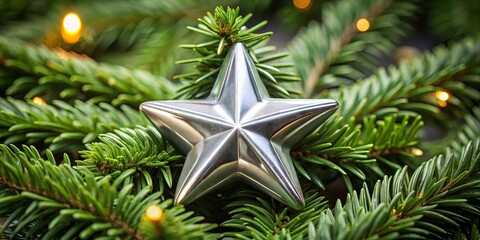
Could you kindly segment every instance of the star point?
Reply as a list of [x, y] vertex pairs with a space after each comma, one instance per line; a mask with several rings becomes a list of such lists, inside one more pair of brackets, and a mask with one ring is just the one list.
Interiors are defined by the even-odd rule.
[[293, 208], [298, 209], [304, 206], [303, 194], [289, 153], [291, 147], [310, 132], [335, 111], [337, 104], [334, 100], [322, 99], [271, 99], [258, 74], [243, 44], [235, 44], [231, 48], [221, 69], [217, 80], [209, 97], [204, 100], [160, 101], [148, 102], [141, 104], [141, 110], [170, 142], [186, 154], [186, 160], [176, 190], [174, 203], [187, 203], [239, 178], [247, 182]]

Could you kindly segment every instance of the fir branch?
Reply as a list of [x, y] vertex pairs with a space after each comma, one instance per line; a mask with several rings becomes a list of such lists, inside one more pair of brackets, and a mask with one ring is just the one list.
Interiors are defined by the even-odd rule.
[[[166, 22], [169, 21], [173, 22], [191, 14], [192, 9], [198, 9], [198, 11], [203, 12], [201, 8], [206, 3], [198, 3], [197, 1], [189, 0], [177, 1], [173, 0], [159, 1], [140, 0], [133, 4], [127, 2], [117, 1], [97, 2], [95, 1], [79, 2], [69, 5], [67, 10], [65, 6], [53, 5], [46, 16], [34, 16], [27, 21], [10, 24], [2, 27], [2, 35], [32, 41], [39, 40], [47, 37], [48, 34], [58, 34], [58, 26], [60, 26], [63, 15], [68, 11], [74, 10], [80, 14], [85, 26], [89, 30], [92, 35], [97, 34], [108, 29], [117, 28], [115, 35], [105, 36], [100, 36], [97, 40], [101, 45], [110, 44], [121, 37], [121, 29], [133, 25], [137, 25], [146, 20], [150, 20], [150, 22], [161, 20]], [[135, 37], [133, 34], [128, 37]], [[125, 37], [129, 35], [124, 33]], [[90, 39], [95, 36], [89, 36]]]
[[[226, 207], [232, 209], [229, 214], [231, 214], [232, 218], [223, 223], [221, 226], [240, 230], [240, 232], [228, 232], [224, 233], [225, 236], [237, 239], [295, 239], [301, 239], [306, 235], [308, 228], [307, 222], [313, 221], [317, 221], [320, 213], [326, 209], [327, 203], [324, 198], [319, 196], [318, 192], [314, 190], [308, 190], [304, 192], [306, 205], [302, 211], [295, 211], [288, 208], [277, 207], [270, 202], [260, 197], [258, 192], [254, 191], [244, 191], [236, 193], [232, 199], [235, 200]], [[238, 200], [234, 199], [241, 198]]]
[[22, 94], [28, 99], [39, 95], [48, 100], [60, 98], [65, 99], [76, 99], [87, 100], [91, 103], [110, 101], [113, 105], [129, 104], [137, 106], [143, 101], [161, 98], [164, 99], [169, 98], [173, 88], [168, 80], [157, 77], [140, 70], [130, 70], [124, 67], [107, 64], [99, 64], [87, 57], [66, 52], [60, 49], [54, 50], [35, 46], [10, 38], [0, 37], [0, 72], [5, 71], [16, 73], [5, 80], [13, 82], [11, 86], [6, 91], [6, 95], [18, 95]]
[[[114, 231], [119, 235], [134, 237], [138, 239], [144, 238], [134, 227], [139, 220], [136, 212], [127, 210], [133, 202], [127, 202], [123, 205], [113, 203], [117, 194], [115, 189], [108, 184], [108, 177], [96, 182], [91, 174], [82, 176], [69, 167], [68, 158], [64, 158], [65, 164], [56, 166], [52, 154], [47, 151], [48, 161], [42, 159], [36, 149], [24, 146], [23, 151], [14, 147], [9, 148], [5, 145], [0, 145], [1, 156], [0, 185], [18, 193], [16, 194], [2, 197], [2, 209], [9, 210], [8, 218], [2, 230], [9, 228], [14, 228], [12, 237], [29, 224], [37, 222], [49, 221], [48, 230], [44, 229], [32, 228], [36, 232], [29, 232], [30, 236], [41, 235], [46, 239], [51, 239], [60, 234], [66, 236], [73, 236], [79, 234], [83, 238], [95, 233], [99, 230], [103, 232]], [[135, 202], [145, 205], [157, 202], [158, 194], [148, 198], [139, 195]], [[25, 212], [18, 212], [17, 200], [27, 199], [33, 201]], [[125, 187], [123, 191], [119, 194], [118, 201], [125, 200], [129, 191], [129, 187]], [[146, 207], [142, 206], [136, 211], [143, 212]], [[96, 228], [100, 223], [104, 223], [100, 229]], [[81, 227], [74, 227], [75, 222]], [[70, 181], [64, 181], [65, 177]], [[122, 215], [128, 217], [123, 219]]]
[[474, 140], [480, 139], [480, 108], [477, 107], [472, 110], [472, 114], [465, 115], [465, 123], [460, 130], [461, 131], [456, 132], [456, 136], [452, 139], [448, 139], [450, 143], [447, 149], [449, 153], [454, 152], [460, 152], [462, 146], [466, 145], [469, 141]]
[[207, 97], [211, 90], [219, 72], [221, 66], [228, 50], [235, 43], [240, 42], [244, 44], [248, 50], [255, 64], [257, 70], [269, 93], [273, 97], [286, 97], [295, 92], [282, 87], [278, 84], [284, 82], [298, 81], [299, 79], [295, 74], [284, 71], [280, 71], [280, 68], [291, 67], [291, 64], [279, 63], [268, 64], [268, 62], [286, 57], [286, 53], [282, 53], [267, 55], [276, 49], [272, 46], [263, 46], [272, 33], [271, 32], [261, 33], [256, 33], [257, 30], [265, 25], [265, 21], [258, 24], [250, 28], [246, 28], [246, 24], [252, 15], [239, 16], [239, 9], [234, 9], [228, 8], [225, 10], [221, 7], [217, 7], [212, 15], [209, 11], [204, 18], [200, 19], [198, 27], [190, 27], [189, 29], [202, 34], [211, 39], [207, 42], [196, 44], [186, 44], [181, 47], [190, 49], [201, 55], [197, 58], [178, 61], [178, 63], [194, 63], [197, 70], [198, 71], [177, 76], [175, 77], [187, 81], [186, 85], [180, 89], [177, 95], [178, 98], [203, 98]]
[[42, 106], [27, 102], [10, 98], [4, 99], [0, 97], [0, 138], [4, 139], [4, 143], [35, 143], [42, 142], [50, 146], [50, 150], [56, 152], [60, 150], [62, 151], [83, 149], [83, 144], [96, 140], [99, 134], [109, 132], [121, 127], [133, 127], [137, 125], [149, 125], [148, 120], [137, 111], [127, 106], [121, 106], [122, 112], [107, 104], [93, 105], [76, 100], [73, 106], [61, 101], [53, 101], [53, 105], [48, 105]]
[[444, 40], [456, 39], [473, 35], [477, 35], [480, 30], [480, 17], [477, 13], [480, 11], [480, 4], [474, 0], [465, 0], [460, 2], [451, 0], [439, 0], [437, 1], [429, 1], [426, 7], [430, 10], [425, 13], [427, 13], [428, 28], [438, 37], [440, 37]]
[[[387, 173], [400, 168], [406, 163], [413, 168], [418, 164], [412, 151], [417, 144], [417, 132], [423, 124], [419, 115], [413, 121], [407, 116], [398, 121], [398, 117], [394, 114], [378, 120], [373, 116], [364, 119], [362, 124], [356, 124], [353, 118], [346, 124], [342, 118], [332, 116], [315, 131], [298, 143], [291, 153], [295, 167], [302, 176], [311, 181], [321, 189], [325, 188], [324, 180], [331, 179], [335, 172], [340, 173], [351, 191], [353, 188], [351, 179], [367, 180], [367, 176], [375, 176], [383, 177]], [[397, 158], [394, 156], [402, 156]]]
[[480, 100], [480, 92], [467, 84], [478, 84], [478, 74], [480, 62], [480, 38], [472, 39], [468, 38], [448, 47], [437, 47], [431, 53], [427, 52], [415, 59], [403, 62], [397, 67], [390, 66], [386, 69], [381, 69], [369, 78], [360, 81], [354, 85], [344, 87], [330, 92], [328, 96], [339, 101], [339, 113], [347, 119], [353, 116], [359, 119], [369, 115], [380, 117], [395, 113], [401, 116], [423, 114], [423, 117], [430, 116], [440, 116], [440, 106], [432, 94], [438, 90], [447, 90], [452, 96], [448, 103], [460, 109], [466, 110], [469, 106], [461, 106], [467, 104], [474, 104]]
[[43, 159], [35, 148], [24, 146], [22, 151], [13, 146], [9, 148], [4, 145], [0, 145], [0, 186], [5, 189], [0, 191], [0, 217], [8, 217], [1, 230], [13, 237], [22, 232], [30, 236], [45, 239], [69, 239], [74, 236], [84, 239], [108, 237], [127, 239], [151, 239], [151, 233], [145, 225], [149, 224], [142, 216], [148, 206], [159, 204], [164, 210], [166, 217], [162, 223], [162, 231], [174, 233], [174, 237], [211, 235], [206, 232], [216, 225], [199, 223], [202, 217], [193, 217], [180, 206], [168, 208], [171, 204], [171, 200], [160, 202], [158, 192], [150, 194], [151, 188], [142, 189], [135, 195], [130, 194], [133, 187], [130, 183], [117, 191], [115, 186], [110, 184], [111, 176], [96, 179], [91, 173], [81, 174], [73, 169], [67, 156], [65, 156], [62, 164], [57, 166], [51, 152], [47, 150], [47, 159]]
[[[394, 49], [396, 44], [404, 37], [406, 32], [411, 28], [408, 22], [412, 19], [417, 10], [417, 6], [410, 0], [394, 2], [390, 0], [364, 0], [360, 1], [345, 0], [332, 4], [326, 4], [322, 9], [322, 25], [313, 22], [293, 39], [289, 47], [293, 60], [296, 64], [299, 74], [305, 82], [303, 92], [305, 97], [310, 97], [318, 90], [350, 83], [354, 80], [358, 79], [373, 71], [380, 64], [377, 59], [379, 54], [389, 55]], [[367, 32], [359, 32], [356, 27], [357, 20], [363, 17], [368, 19], [371, 25]]]
[[354, 192], [347, 197], [346, 204], [342, 207], [339, 201], [333, 211], [328, 210], [321, 214], [320, 220], [317, 226], [310, 225], [309, 238], [314, 239], [356, 239], [379, 238], [385, 239], [404, 238], [422, 238], [426, 237], [445, 238], [456, 231], [460, 225], [470, 222], [472, 218], [480, 216], [478, 197], [479, 182], [478, 175], [480, 168], [480, 140], [468, 144], [459, 155], [448, 156], [440, 155], [424, 163], [409, 176], [405, 167], [393, 176], [385, 177], [383, 181], [378, 181], [371, 193], [367, 186], [361, 189], [359, 196]]
[[127, 66], [148, 71], [157, 76], [165, 76], [169, 77], [174, 75], [175, 73], [184, 71], [180, 66], [175, 64], [175, 60], [186, 57], [184, 52], [175, 47], [179, 42], [186, 42], [193, 41], [194, 35], [188, 34], [185, 21], [173, 24], [156, 24], [158, 29], [151, 32], [149, 36], [140, 41], [136, 42], [134, 47], [126, 54], [113, 54], [101, 55], [100, 60], [115, 64]]
[[[217, 224], [203, 223], [204, 218], [200, 216], [194, 216], [192, 212], [186, 212], [183, 205], [177, 205], [164, 211], [163, 217], [162, 221], [157, 222], [148, 220], [149, 219], [143, 217], [139, 227], [146, 238], [151, 240], [160, 239], [202, 239], [206, 240], [213, 239], [219, 239], [222, 234], [207, 232], [217, 227]], [[167, 200], [160, 205], [161, 208], [166, 209], [172, 202], [171, 200]]]
[[74, 168], [80, 171], [85, 171], [96, 176], [111, 176], [115, 186], [117, 187], [122, 185], [133, 184], [135, 189], [143, 189], [147, 187], [158, 190], [162, 195], [166, 187], [171, 188], [173, 183], [173, 179], [171, 167], [179, 160], [184, 158], [180, 155], [175, 155], [175, 149], [165, 141], [158, 131], [154, 127], [150, 126], [146, 128], [142, 127], [134, 129], [123, 128], [114, 131], [114, 133], [101, 134], [99, 138], [101, 142], [95, 142], [90, 144], [86, 144], [86, 150], [80, 151], [81, 157], [84, 159], [76, 161], [78, 166]]

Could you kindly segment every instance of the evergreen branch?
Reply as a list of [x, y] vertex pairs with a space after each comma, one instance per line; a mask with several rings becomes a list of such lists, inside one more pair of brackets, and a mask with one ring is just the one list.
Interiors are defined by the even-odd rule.
[[284, 82], [298, 81], [299, 79], [295, 74], [279, 70], [279, 69], [292, 66], [288, 64], [268, 64], [269, 61], [280, 59], [286, 56], [286, 53], [267, 55], [276, 49], [272, 46], [263, 46], [272, 33], [254, 33], [260, 28], [264, 26], [266, 22], [262, 22], [250, 28], [245, 27], [246, 22], [250, 19], [251, 14], [244, 17], [239, 15], [239, 9], [232, 9], [228, 7], [226, 11], [221, 7], [217, 7], [212, 15], [209, 11], [203, 19], [199, 19], [199, 23], [198, 27], [190, 27], [189, 29], [202, 34], [210, 39], [208, 42], [193, 44], [182, 45], [181, 47], [190, 49], [201, 55], [201, 57], [179, 61], [177, 63], [194, 63], [197, 70], [198, 71], [180, 75], [175, 77], [187, 81], [185, 86], [180, 89], [177, 95], [178, 98], [203, 98], [207, 97], [211, 90], [219, 72], [221, 66], [229, 48], [235, 43], [240, 42], [244, 44], [248, 50], [255, 64], [257, 70], [269, 93], [273, 97], [286, 97], [295, 92], [282, 87], [278, 84]]
[[[377, 59], [379, 54], [388, 55], [395, 49], [395, 45], [405, 36], [405, 32], [411, 28], [408, 22], [412, 19], [417, 10], [417, 6], [410, 0], [394, 2], [390, 0], [364, 0], [360, 1], [345, 0], [328, 5], [322, 7], [322, 25], [314, 22], [300, 32], [292, 41], [289, 48], [292, 53], [292, 59], [296, 64], [299, 74], [304, 79], [304, 87], [303, 92], [305, 97], [310, 97], [321, 88], [333, 87], [344, 84], [348, 84], [352, 81], [360, 78], [373, 71], [380, 64]], [[371, 27], [365, 32], [359, 32], [356, 27], [356, 21], [362, 17], [368, 19], [371, 23]], [[318, 42], [319, 38], [323, 41]]]
[[186, 42], [191, 41], [195, 36], [188, 34], [185, 22], [179, 22], [174, 25], [170, 24], [157, 24], [157, 29], [150, 33], [150, 35], [141, 41], [137, 41], [131, 51], [126, 54], [108, 54], [100, 57], [101, 60], [120, 65], [128, 66], [133, 68], [146, 70], [157, 76], [171, 76], [177, 72], [183, 72], [185, 69], [178, 69], [180, 66], [175, 64], [175, 60], [183, 57], [186, 55], [183, 51], [179, 51], [178, 48], [172, 47], [176, 45], [180, 42]]
[[478, 229], [478, 225], [479, 219], [474, 219], [476, 220], [471, 221], [471, 226], [463, 226], [461, 230], [456, 233], [455, 234], [451, 239], [454, 240], [462, 240], [469, 239], [471, 240], [480, 239], [480, 233]]
[[43, 239], [70, 239], [74, 236], [84, 239], [96, 238], [149, 239], [151, 234], [145, 226], [145, 219], [140, 219], [148, 206], [159, 204], [164, 210], [166, 217], [162, 224], [162, 229], [166, 232], [175, 233], [175, 237], [210, 235], [204, 232], [214, 228], [213, 224], [198, 224], [202, 217], [191, 217], [191, 213], [185, 213], [183, 207], [179, 206], [167, 209], [172, 201], [159, 202], [160, 193], [148, 194], [152, 188], [141, 189], [135, 196], [130, 194], [133, 187], [130, 183], [117, 191], [115, 186], [110, 184], [111, 176], [95, 179], [94, 175], [87, 173], [82, 175], [71, 167], [67, 156], [65, 155], [63, 164], [57, 166], [51, 152], [47, 150], [47, 159], [43, 159], [35, 148], [24, 146], [22, 151], [13, 146], [9, 148], [4, 145], [0, 145], [0, 185], [3, 189], [0, 193], [0, 217], [8, 217], [1, 230], [5, 233], [9, 233], [11, 237], [18, 237], [20, 233]]
[[69, 53], [59, 49], [55, 51], [42, 47], [33, 46], [11, 38], [0, 37], [0, 70], [16, 73], [5, 80], [13, 82], [11, 86], [6, 91], [6, 95], [15, 95], [24, 94], [27, 99], [40, 95], [47, 100], [60, 98], [65, 99], [87, 99], [92, 103], [110, 101], [115, 105], [127, 104], [138, 105], [143, 101], [161, 98], [169, 98], [173, 88], [168, 80], [159, 78], [141, 70], [130, 70], [124, 67], [106, 64], [100, 64], [86, 57]]
[[[418, 164], [414, 159], [415, 155], [411, 152], [417, 144], [417, 132], [423, 124], [419, 115], [413, 121], [407, 116], [398, 121], [398, 117], [394, 114], [378, 121], [374, 115], [364, 119], [362, 124], [356, 124], [353, 118], [346, 124], [342, 118], [332, 116], [315, 131], [298, 143], [291, 153], [295, 167], [299, 173], [307, 179], [312, 181], [318, 188], [325, 189], [324, 181], [331, 179], [335, 172], [340, 173], [350, 190], [354, 189], [351, 182], [352, 177], [366, 181], [368, 176], [375, 175], [382, 177], [387, 173], [400, 168], [407, 162], [413, 169]], [[402, 156], [397, 159], [393, 156]]]
[[450, 139], [450, 144], [447, 149], [449, 153], [454, 152], [460, 152], [461, 148], [465, 145], [471, 140], [475, 140], [480, 139], [480, 108], [478, 106], [472, 110], [472, 114], [466, 115], [464, 119], [465, 119], [465, 123], [461, 129], [461, 130], [456, 133], [455, 139]]
[[426, 6], [429, 10], [427, 13], [428, 26], [431, 31], [444, 40], [457, 39], [455, 38], [477, 35], [480, 30], [480, 16], [477, 14], [480, 10], [480, 4], [474, 0], [469, 0], [460, 2], [449, 0], [439, 0], [432, 2], [428, 2], [428, 6]]
[[142, 127], [134, 129], [123, 128], [114, 131], [114, 133], [101, 134], [99, 138], [101, 142], [95, 142], [90, 144], [86, 144], [86, 150], [80, 151], [83, 160], [76, 160], [78, 167], [73, 167], [80, 171], [85, 171], [96, 176], [111, 176], [116, 187], [132, 183], [135, 189], [143, 189], [147, 187], [158, 190], [162, 195], [166, 186], [171, 189], [173, 182], [172, 172], [170, 167], [184, 156], [174, 154], [175, 149], [165, 141], [158, 131], [154, 127], [150, 126], [146, 128]]
[[54, 100], [52, 105], [48, 105], [42, 106], [27, 102], [10, 98], [6, 99], [0, 98], [0, 137], [6, 144], [24, 142], [33, 143], [42, 142], [50, 146], [50, 149], [55, 152], [60, 150], [62, 151], [83, 149], [83, 144], [96, 140], [99, 134], [112, 131], [121, 127], [133, 127], [137, 125], [149, 125], [148, 120], [137, 111], [127, 106], [121, 106], [122, 111], [116, 109], [109, 104], [91, 105], [77, 100], [73, 106], [61, 101]]
[[320, 220], [317, 226], [310, 225], [309, 238], [314, 239], [368, 239], [379, 238], [383, 239], [406, 238], [422, 238], [426, 237], [445, 238], [456, 231], [460, 225], [470, 222], [470, 219], [480, 216], [480, 211], [478, 203], [478, 191], [480, 187], [478, 179], [478, 173], [480, 169], [480, 140], [468, 144], [459, 155], [448, 156], [440, 155], [424, 163], [409, 176], [405, 167], [393, 176], [385, 177], [383, 181], [378, 181], [371, 193], [366, 184], [358, 196], [355, 192], [348, 196], [344, 207], [339, 201], [333, 211], [328, 210], [321, 214]]
[[[134, 196], [127, 196], [130, 187], [125, 187], [118, 195], [118, 204], [113, 203], [117, 194], [115, 189], [108, 184], [109, 177], [97, 181], [90, 175], [81, 176], [70, 167], [68, 158], [64, 158], [65, 164], [56, 166], [52, 154], [47, 151], [48, 160], [43, 160], [35, 148], [24, 147], [22, 151], [15, 147], [9, 148], [4, 145], [0, 145], [1, 154], [0, 185], [19, 193], [12, 195], [4, 196], [1, 201], [4, 215], [9, 209], [8, 218], [2, 230], [13, 227], [12, 238], [25, 227], [37, 221], [41, 223], [49, 222], [48, 231], [44, 228], [30, 228], [28, 234], [33, 236], [42, 234], [44, 239], [51, 239], [60, 234], [67, 239], [71, 236], [80, 235], [82, 239], [97, 233], [99, 230], [103, 232], [111, 231], [119, 235], [134, 237], [138, 239], [144, 238], [134, 227], [140, 219], [136, 211], [143, 212], [147, 206], [143, 206], [133, 211], [127, 211], [133, 202], [125, 201], [127, 197], [131, 201]], [[158, 194], [154, 194], [152, 198], [146, 198], [140, 194], [134, 203], [148, 205], [157, 202]], [[17, 200], [28, 200], [33, 201], [24, 212], [15, 211], [21, 207], [17, 205]]]
[[450, 92], [453, 98], [447, 102], [462, 109], [469, 108], [460, 105], [478, 102], [480, 98], [480, 92], [466, 84], [478, 82], [478, 74], [480, 62], [480, 38], [471, 39], [469, 38], [448, 47], [436, 47], [432, 53], [427, 52], [415, 59], [403, 62], [397, 67], [390, 66], [386, 69], [381, 69], [369, 78], [360, 81], [354, 85], [344, 87], [330, 92], [328, 96], [339, 101], [339, 113], [347, 119], [353, 116], [359, 119], [369, 115], [376, 115], [380, 117], [394, 113], [400, 116], [409, 115], [416, 115], [416, 112], [432, 116], [438, 116], [441, 111], [438, 103], [431, 95], [438, 90], [445, 90]]
[[307, 234], [308, 228], [307, 222], [312, 221], [317, 221], [320, 213], [326, 209], [327, 203], [324, 198], [319, 196], [318, 192], [314, 190], [308, 190], [304, 192], [305, 196], [305, 208], [301, 211], [295, 211], [288, 208], [281, 208], [281, 206], [276, 206], [270, 202], [260, 197], [258, 192], [254, 191], [244, 191], [236, 193], [233, 199], [240, 198], [240, 200], [233, 201], [226, 207], [232, 209], [229, 214], [231, 214], [232, 218], [223, 223], [222, 226], [239, 230], [234, 232], [226, 232], [224, 236], [239, 239], [276, 239], [280, 237], [280, 239], [301, 239]]
[[[203, 223], [204, 218], [199, 216], [194, 216], [192, 212], [186, 212], [183, 205], [176, 205], [164, 212], [162, 221], [157, 222], [148, 220], [149, 219], [143, 217], [139, 227], [147, 239], [155, 240], [156, 239], [202, 239], [206, 240], [213, 239], [219, 239], [221, 235], [219, 234], [207, 232], [217, 227], [217, 224]], [[167, 200], [160, 205], [161, 208], [166, 209], [171, 204], [172, 200]]]
[[[28, 21], [9, 24], [2, 28], [2, 35], [12, 37], [33, 41], [46, 38], [49, 33], [58, 34], [58, 28], [61, 24], [62, 16], [68, 11], [74, 9], [81, 16], [85, 26], [92, 34], [101, 32], [116, 26], [117, 31], [123, 28], [145, 22], [145, 20], [156, 21], [160, 20], [173, 22], [191, 14], [192, 9], [197, 9], [205, 6], [205, 2], [201, 4], [196, 1], [189, 0], [177, 1], [173, 0], [163, 1], [138, 0], [134, 5], [128, 2], [116, 1], [99, 2], [95, 1], [80, 2], [69, 5], [67, 10], [65, 6], [54, 5], [50, 10], [46, 16], [34, 16]], [[106, 36], [102, 36], [98, 39], [101, 45], [109, 44], [121, 37], [119, 33], [115, 33], [115, 35]], [[203, 12], [201, 8], [197, 11]], [[129, 37], [135, 37], [134, 35]]]

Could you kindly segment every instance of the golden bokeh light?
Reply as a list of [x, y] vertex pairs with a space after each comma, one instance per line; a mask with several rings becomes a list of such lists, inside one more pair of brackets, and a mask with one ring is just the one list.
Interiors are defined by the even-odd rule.
[[293, 3], [296, 8], [301, 10], [305, 10], [310, 8], [312, 4], [312, 0], [293, 0]]
[[444, 107], [448, 106], [447, 105], [447, 102], [445, 101], [443, 101], [439, 100], [438, 102], [439, 106]]
[[32, 100], [33, 103], [37, 105], [44, 106], [47, 104], [43, 98], [36, 96], [38, 97], [34, 97]]
[[158, 221], [162, 220], [163, 216], [163, 210], [159, 207], [155, 205], [154, 205], [147, 207], [145, 215], [148, 220], [153, 221]]
[[436, 92], [435, 95], [438, 100], [443, 101], [447, 101], [450, 97], [449, 93], [444, 91], [439, 90], [439, 91]]
[[423, 155], [423, 151], [420, 149], [416, 148], [412, 148], [411, 151], [412, 154], [416, 156], [421, 156]]
[[356, 26], [357, 30], [361, 32], [363, 32], [367, 31], [370, 27], [370, 22], [365, 18], [361, 18], [357, 21]]
[[82, 24], [80, 17], [75, 13], [71, 12], [71, 13], [66, 14], [62, 22], [61, 33], [63, 40], [67, 43], [72, 44], [77, 43], [81, 36]]

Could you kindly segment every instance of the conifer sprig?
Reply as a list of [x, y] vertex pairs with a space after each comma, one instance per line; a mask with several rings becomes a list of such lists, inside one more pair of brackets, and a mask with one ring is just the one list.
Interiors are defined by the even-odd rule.
[[61, 101], [55, 100], [52, 105], [48, 104], [43, 106], [23, 101], [10, 98], [4, 99], [0, 97], [0, 137], [6, 144], [15, 143], [43, 143], [49, 146], [53, 152], [83, 149], [83, 144], [96, 140], [99, 134], [109, 132], [121, 127], [134, 127], [137, 125], [149, 125], [148, 120], [137, 111], [127, 106], [122, 106], [120, 111], [108, 104], [91, 105], [80, 101], [75, 101], [73, 106]]
[[417, 133], [423, 123], [419, 115], [412, 120], [407, 116], [399, 120], [395, 114], [378, 120], [373, 116], [364, 119], [361, 124], [356, 124], [354, 118], [345, 125], [343, 119], [334, 116], [330, 118], [315, 131], [300, 142], [291, 152], [297, 172], [320, 188], [324, 190], [326, 179], [331, 179], [335, 172], [339, 173], [344, 179], [349, 189], [353, 191], [352, 179], [356, 178], [365, 181], [373, 181], [372, 175], [381, 177], [400, 168], [403, 164], [408, 164], [413, 168], [419, 164], [414, 160], [417, 156], [413, 153], [418, 142]]
[[[177, 161], [183, 159], [183, 156], [175, 154], [175, 149], [169, 144], [166, 141], [154, 127], [141, 127], [134, 129], [126, 128], [118, 129], [111, 133], [103, 134], [99, 136], [100, 142], [86, 144], [86, 149], [79, 152], [83, 159], [75, 161], [78, 166], [74, 168], [80, 171], [85, 171], [96, 176], [111, 176], [115, 186], [121, 186], [129, 184], [133, 184], [136, 191], [147, 187], [158, 191], [163, 194], [166, 189], [172, 187], [173, 183], [173, 178], [171, 168]], [[181, 166], [180, 162], [176, 165]]]
[[377, 182], [372, 191], [366, 186], [358, 194], [354, 192], [348, 196], [344, 207], [339, 201], [334, 209], [322, 213], [318, 223], [311, 223], [308, 237], [312, 239], [356, 239], [379, 238], [386, 239], [409, 238], [447, 238], [462, 225], [480, 216], [478, 193], [479, 188], [478, 173], [480, 169], [480, 141], [469, 142], [458, 155], [440, 155], [426, 162], [410, 175], [404, 167], [394, 175]]
[[[377, 59], [379, 55], [390, 55], [395, 48], [395, 44], [401, 40], [411, 28], [410, 23], [418, 10], [418, 5], [415, 0], [392, 1], [388, 0], [363, 0], [359, 1], [349, 0], [344, 0], [333, 3], [325, 3], [322, 9], [322, 23], [313, 22], [299, 32], [289, 45], [292, 58], [298, 71], [304, 82], [303, 87], [303, 95], [308, 98], [325, 89], [350, 84], [354, 81], [364, 77], [374, 71], [381, 63]], [[361, 18], [366, 18], [369, 23], [368, 31], [360, 32], [356, 27], [356, 23]]]
[[439, 90], [445, 90], [450, 92], [451, 98], [447, 103], [467, 113], [469, 107], [480, 101], [480, 92], [473, 87], [479, 84], [478, 76], [480, 60], [480, 38], [468, 38], [447, 47], [441, 46], [434, 49], [431, 53], [427, 52], [412, 60], [400, 63], [398, 67], [391, 66], [385, 69], [380, 69], [372, 76], [360, 81], [354, 85], [339, 88], [330, 92], [328, 96], [339, 101], [339, 113], [347, 119], [354, 115], [358, 120], [371, 114], [380, 117], [396, 113], [400, 116], [422, 114], [424, 118], [428, 116], [435, 117], [440, 116], [441, 108], [432, 94]]
[[318, 221], [318, 217], [327, 207], [327, 202], [319, 195], [317, 191], [311, 189], [305, 191], [305, 208], [301, 211], [297, 211], [280, 206], [276, 206], [266, 199], [258, 192], [249, 190], [236, 193], [232, 198], [232, 202], [226, 208], [231, 209], [230, 213], [232, 218], [223, 223], [222, 226], [239, 230], [239, 232], [231, 231], [224, 234], [226, 237], [230, 237], [238, 239], [274, 239], [277, 237], [282, 236], [286, 237], [281, 239], [301, 239], [307, 233], [308, 227], [307, 222], [314, 221]]
[[88, 172], [78, 172], [70, 166], [70, 161], [66, 155], [60, 165], [56, 165], [56, 161], [51, 152], [47, 150], [47, 159], [42, 158], [35, 148], [23, 146], [23, 151], [13, 146], [0, 145], [0, 217], [7, 218], [0, 231], [14, 238], [34, 237], [41, 239], [70, 239], [76, 236], [82, 239], [100, 238], [107, 239], [115, 238], [130, 239], [153, 239], [154, 233], [150, 231], [151, 222], [141, 219], [147, 207], [153, 205], [158, 205], [163, 208], [166, 217], [162, 220], [162, 236], [166, 233], [174, 239], [192, 236], [213, 236], [205, 232], [215, 227], [214, 224], [199, 223], [202, 217], [192, 217], [192, 212], [185, 212], [182, 206], [169, 207], [171, 200], [160, 202], [161, 193], [157, 192], [151, 193], [150, 187], [139, 190], [132, 196], [133, 184], [128, 184], [118, 188], [114, 185], [110, 184], [111, 176], [97, 178]]
[[284, 71], [280, 71], [281, 68], [291, 67], [291, 64], [279, 63], [267, 63], [278, 59], [284, 58], [287, 53], [268, 54], [276, 50], [274, 46], [264, 46], [266, 41], [272, 33], [271, 32], [261, 33], [256, 33], [259, 29], [265, 25], [266, 20], [250, 28], [245, 27], [247, 22], [251, 17], [251, 13], [245, 16], [239, 16], [239, 8], [233, 9], [228, 7], [226, 10], [222, 7], [217, 7], [212, 15], [209, 11], [206, 16], [199, 21], [198, 27], [190, 27], [188, 28], [207, 37], [209, 41], [197, 44], [189, 44], [181, 45], [181, 47], [191, 49], [201, 56], [197, 58], [183, 60], [176, 62], [182, 64], [193, 63], [197, 71], [176, 76], [188, 83], [180, 89], [177, 95], [178, 98], [203, 98], [207, 97], [211, 90], [219, 72], [221, 66], [228, 50], [234, 43], [239, 42], [245, 44], [255, 64], [257, 70], [267, 89], [272, 97], [286, 97], [295, 92], [279, 85], [279, 83], [284, 82], [298, 81], [299, 79], [295, 74]]
[[114, 105], [129, 104], [137, 107], [143, 101], [158, 99], [168, 99], [173, 91], [173, 85], [166, 79], [152, 75], [146, 71], [138, 70], [133, 70], [123, 67], [104, 63], [100, 64], [87, 57], [64, 51], [60, 49], [52, 50], [45, 47], [39, 47], [28, 44], [19, 40], [15, 40], [10, 38], [0, 37], [0, 72], [8, 71], [6, 78], [12, 85], [5, 91], [6, 95], [17, 96], [22, 96], [27, 99], [39, 96], [47, 100], [60, 99], [70, 100], [75, 99], [85, 100], [91, 103], [110, 102]]

